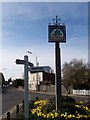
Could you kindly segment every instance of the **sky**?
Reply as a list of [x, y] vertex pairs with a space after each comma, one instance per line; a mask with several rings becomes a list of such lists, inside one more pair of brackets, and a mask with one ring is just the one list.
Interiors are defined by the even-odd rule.
[[[2, 5], [0, 4], [2, 7], [0, 11], [2, 14], [0, 21], [0, 27], [2, 24], [2, 30], [0, 30], [1, 35], [2, 34], [1, 40], [0, 53], [0, 57], [1, 55], [0, 62], [2, 63], [0, 66], [0, 71], [2, 71], [3, 72], [6, 79], [6, 80], [10, 78], [10, 77], [13, 79], [18, 78], [22, 78], [24, 69], [23, 71], [24, 66], [22, 65], [16, 65], [15, 60], [18, 59], [24, 59], [24, 55], [28, 55], [28, 57], [29, 61], [35, 64], [36, 59], [36, 55], [40, 66], [49, 65], [55, 72], [55, 43], [49, 43], [48, 40], [48, 27], [49, 23], [53, 23], [53, 18], [57, 15], [60, 19], [60, 23], [65, 23], [66, 27], [66, 43], [60, 43], [61, 53], [61, 62], [62, 66], [65, 62], [69, 62], [73, 59], [83, 59], [87, 64], [88, 60], [88, 2], [3, 2]], [[33, 54], [28, 54], [27, 51], [33, 52], [31, 53]]]

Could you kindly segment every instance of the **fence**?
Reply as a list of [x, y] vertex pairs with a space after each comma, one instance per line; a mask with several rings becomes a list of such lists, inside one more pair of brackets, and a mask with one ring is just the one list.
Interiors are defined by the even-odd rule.
[[84, 90], [86, 89], [82, 90], [74, 90], [73, 88], [73, 94], [81, 95], [85, 95], [89, 96], [90, 94], [90, 90]]
[[[38, 89], [42, 92], [51, 93], [55, 94], [55, 85], [40, 85], [40, 89]], [[62, 90], [62, 94], [67, 94], [66, 90], [64, 86], [64, 85], [61, 86]], [[73, 94], [73, 86], [71, 84], [70, 89], [70, 94]]]

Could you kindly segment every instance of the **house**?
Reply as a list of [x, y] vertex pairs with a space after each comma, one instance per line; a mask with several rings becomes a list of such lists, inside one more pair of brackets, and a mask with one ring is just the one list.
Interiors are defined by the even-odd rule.
[[29, 84], [29, 90], [39, 90], [39, 88], [40, 84], [44, 81], [49, 81], [53, 84], [55, 84], [55, 75], [56, 74], [52, 73], [52, 71], [51, 67], [47, 66], [38, 66], [30, 68], [29, 75], [28, 86]]

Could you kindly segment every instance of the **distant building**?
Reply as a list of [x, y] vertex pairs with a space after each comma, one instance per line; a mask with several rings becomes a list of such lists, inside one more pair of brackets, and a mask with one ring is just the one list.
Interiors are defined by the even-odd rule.
[[0, 87], [1, 87], [5, 84], [5, 80], [4, 76], [2, 72], [0, 72]]
[[36, 90], [37, 88], [37, 82], [39, 87], [40, 85], [43, 81], [49, 81], [53, 84], [55, 84], [55, 75], [56, 74], [52, 73], [52, 71], [51, 67], [47, 66], [36, 66], [38, 67], [33, 67], [30, 69], [29, 76], [28, 84], [29, 86], [29, 90]]

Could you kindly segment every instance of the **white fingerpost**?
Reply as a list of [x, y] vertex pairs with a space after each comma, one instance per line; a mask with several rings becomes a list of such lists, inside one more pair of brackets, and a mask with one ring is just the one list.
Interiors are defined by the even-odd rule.
[[28, 56], [24, 56], [25, 63], [24, 66], [24, 109], [25, 119], [29, 120], [27, 119], [29, 119], [29, 97], [28, 84]]

